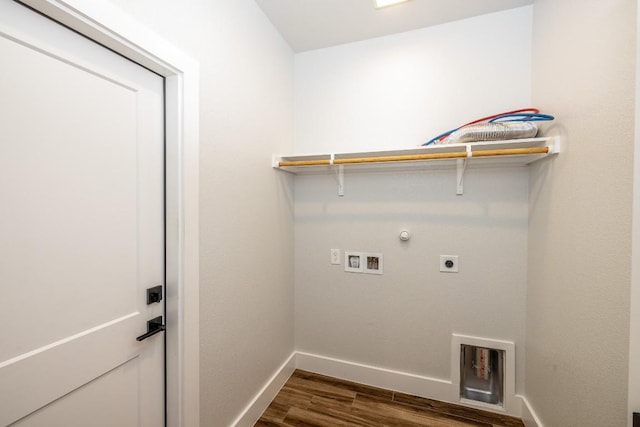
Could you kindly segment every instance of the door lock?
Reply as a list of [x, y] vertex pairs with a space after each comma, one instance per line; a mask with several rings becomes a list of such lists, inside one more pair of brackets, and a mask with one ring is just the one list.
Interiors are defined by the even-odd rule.
[[161, 286], [157, 286], [150, 288], [146, 289], [147, 295], [147, 305], [149, 305], [154, 303], [158, 303], [163, 300], [162, 290], [162, 286], [160, 285]]

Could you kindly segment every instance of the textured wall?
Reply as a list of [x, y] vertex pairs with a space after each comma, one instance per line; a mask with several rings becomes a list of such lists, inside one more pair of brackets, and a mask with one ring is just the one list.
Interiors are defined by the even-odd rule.
[[[450, 344], [452, 332], [517, 342], [517, 391], [523, 391], [528, 184], [527, 169], [471, 170], [466, 173], [464, 196], [455, 195], [455, 169], [414, 173], [346, 174], [345, 198], [338, 198], [333, 177], [297, 176], [296, 181], [295, 277], [296, 281], [296, 345], [298, 350], [448, 380], [451, 372]], [[433, 135], [477, 117], [530, 104], [531, 30], [532, 7], [525, 7], [425, 29], [296, 55], [296, 148], [298, 152], [350, 151], [416, 146]], [[342, 266], [329, 265], [330, 248], [384, 253], [384, 276], [345, 273]], [[439, 273], [439, 254], [460, 255], [460, 274]], [[404, 245], [397, 238], [401, 227], [407, 227], [414, 237]]]
[[274, 172], [270, 166], [272, 153], [293, 151], [293, 54], [253, 0], [195, 0], [178, 2], [166, 0], [112, 0], [131, 14], [200, 62], [200, 144], [200, 225], [201, 257], [200, 261], [201, 425], [206, 426], [225, 426], [230, 424], [293, 350], [293, 184], [290, 178]]
[[512, 109], [527, 107], [530, 101], [531, 33], [532, 5], [409, 32], [297, 54], [295, 59], [296, 135], [296, 152], [312, 153], [328, 149], [334, 152], [414, 147], [445, 131], [477, 118]]
[[[345, 197], [337, 197], [335, 180], [330, 176], [296, 177], [296, 347], [301, 351], [394, 370], [449, 380], [451, 371], [450, 343], [452, 333], [515, 341], [518, 352], [518, 389], [522, 390], [523, 361], [524, 321], [526, 267], [528, 174], [526, 169], [508, 169], [500, 170], [474, 169], [466, 171], [464, 196], [456, 196], [456, 169], [446, 171], [427, 171], [411, 173], [345, 174]], [[384, 253], [384, 275], [344, 273], [344, 265], [329, 265], [330, 248]], [[459, 255], [460, 273], [439, 273], [439, 257], [442, 253]], [[412, 233], [411, 240], [405, 243], [399, 241], [398, 232], [405, 227]]]
[[626, 426], [633, 151], [635, 70], [635, 30], [636, 2], [629, 0], [596, 1], [537, 0], [534, 8], [533, 103], [558, 116], [557, 123], [548, 132], [564, 136], [565, 149], [556, 160], [540, 163], [532, 168], [530, 182], [530, 224], [528, 258], [526, 396], [545, 426]]

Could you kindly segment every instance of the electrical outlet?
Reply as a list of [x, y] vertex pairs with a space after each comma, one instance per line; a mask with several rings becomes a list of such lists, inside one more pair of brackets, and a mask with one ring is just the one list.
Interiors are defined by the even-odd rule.
[[331, 249], [331, 264], [336, 265], [340, 265], [341, 263], [340, 249]]
[[459, 263], [457, 255], [440, 255], [440, 272], [455, 273], [459, 273]]

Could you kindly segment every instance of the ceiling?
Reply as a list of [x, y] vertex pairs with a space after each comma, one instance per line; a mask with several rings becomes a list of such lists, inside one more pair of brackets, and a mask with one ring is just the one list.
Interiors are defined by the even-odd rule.
[[280, 32], [295, 52], [302, 52], [421, 28], [531, 4], [535, 0], [415, 0], [381, 9], [374, 9], [372, 0], [255, 0]]

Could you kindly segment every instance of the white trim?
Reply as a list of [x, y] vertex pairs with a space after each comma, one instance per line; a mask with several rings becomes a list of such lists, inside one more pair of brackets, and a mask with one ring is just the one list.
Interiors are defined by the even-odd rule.
[[526, 398], [527, 397], [521, 396], [517, 396], [522, 402], [522, 413], [521, 418], [526, 427], [544, 427], [542, 423], [536, 414]]
[[167, 351], [168, 413], [167, 425], [171, 427], [199, 427], [199, 233], [198, 193], [199, 83], [199, 64], [181, 52], [118, 8], [107, 2], [94, 2], [83, 0], [21, 0], [28, 6], [165, 77], [166, 105], [167, 189], [167, 277], [166, 297], [168, 330], [167, 337]]
[[[638, 113], [640, 109], [640, 67], [636, 67], [635, 84], [635, 123], [634, 146], [633, 180], [634, 184], [632, 198], [632, 232], [630, 292], [629, 359], [628, 372], [627, 427], [633, 426], [632, 413], [640, 411], [640, 365], [637, 361], [640, 356], [640, 186], [636, 184], [640, 181], [640, 117]], [[638, 8], [636, 19], [637, 32], [636, 55], [636, 64], [640, 59], [640, 8]]]
[[450, 396], [451, 386], [451, 381], [422, 376], [409, 373], [382, 368], [303, 352], [296, 352], [296, 368], [329, 376], [372, 386], [401, 392], [413, 395], [451, 402]]
[[276, 371], [237, 418], [231, 425], [235, 427], [252, 426], [255, 424], [290, 377], [296, 368], [295, 358], [297, 353], [293, 352], [289, 357]]
[[[296, 368], [363, 384], [436, 400], [470, 407], [482, 410], [519, 417], [521, 416], [523, 398], [511, 392], [511, 397], [505, 396], [505, 408], [459, 399], [459, 382], [423, 376], [334, 358], [303, 352], [296, 352]], [[493, 339], [491, 348], [504, 349], [507, 353], [506, 365], [509, 365], [508, 354], [514, 352], [509, 350], [509, 342], [497, 342]], [[474, 341], [467, 341], [465, 336], [464, 343], [486, 343], [486, 340]], [[459, 370], [459, 353], [456, 353], [456, 364]], [[507, 385], [507, 392], [513, 389]]]
[[513, 416], [522, 418], [526, 427], [544, 427], [524, 396], [513, 395], [511, 405], [512, 411], [507, 412], [493, 405], [485, 405], [460, 401], [458, 388], [451, 381], [412, 374], [305, 352], [296, 351], [281, 365], [231, 425], [235, 427], [253, 426], [289, 378], [295, 369], [299, 369], [371, 386], [382, 388], [440, 401]]

